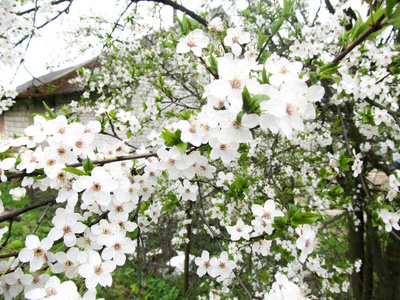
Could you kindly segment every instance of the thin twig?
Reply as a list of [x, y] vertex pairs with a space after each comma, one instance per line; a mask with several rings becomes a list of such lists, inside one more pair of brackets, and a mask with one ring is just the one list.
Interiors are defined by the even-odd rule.
[[14, 219], [10, 219], [9, 224], [8, 234], [6, 239], [2, 245], [2, 247], [5, 247], [7, 244], [11, 236], [13, 221], [14, 223]]
[[38, 221], [32, 234], [33, 234], [34, 236], [37, 231], [40, 225], [47, 213], [49, 209], [53, 204], [54, 203], [50, 203], [46, 206], [45, 210]]

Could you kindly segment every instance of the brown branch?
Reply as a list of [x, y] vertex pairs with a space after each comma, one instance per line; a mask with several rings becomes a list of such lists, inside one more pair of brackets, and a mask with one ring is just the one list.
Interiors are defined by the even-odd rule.
[[[157, 153], [147, 153], [143, 154], [139, 154], [123, 156], [119, 156], [115, 158], [110, 159], [100, 160], [93, 161], [93, 165], [96, 165], [101, 166], [108, 163], [116, 162], [120, 161], [136, 159], [153, 157], [158, 156]], [[66, 165], [66, 167], [78, 167], [82, 166], [82, 163], [76, 163], [72, 164]]]
[[[41, 25], [37, 27], [36, 28], [36, 29], [40, 29], [44, 27], [51, 22], [55, 20], [63, 14], [68, 12], [70, 7], [72, 4], [73, 0], [70, 0], [68, 6], [63, 10], [59, 12], [58, 13], [58, 14], [51, 19], [47, 21]], [[26, 39], [31, 36], [33, 35], [31, 34], [25, 36], [14, 45], [14, 47], [15, 47], [20, 44]]]
[[[99, 160], [93, 161], [93, 164], [99, 166], [109, 163], [127, 160], [128, 160], [153, 157], [158, 156], [157, 153], [146, 153], [144, 154], [139, 154], [123, 156], [119, 156], [115, 158], [109, 159]], [[42, 173], [38, 172], [34, 172], [27, 174], [26, 172], [16, 173], [8, 173], [7, 171], [6, 175], [8, 179], [21, 178], [27, 176], [36, 176], [45, 175]], [[74, 168], [82, 166], [82, 162], [78, 162], [78, 163], [71, 164], [67, 164], [66, 167], [74, 167]]]
[[213, 72], [202, 57], [197, 57], [200, 59], [201, 65], [203, 65], [209, 72], [214, 78], [215, 79], [219, 79], [219, 75]]
[[338, 62], [340, 61], [350, 52], [357, 46], [361, 44], [369, 35], [379, 30], [383, 27], [382, 21], [384, 20], [385, 16], [383, 13], [378, 19], [375, 24], [371, 25], [371, 27], [363, 34], [352, 44], [340, 53], [334, 58], [332, 62]]
[[260, 51], [256, 59], [256, 62], [258, 62], [262, 54], [265, 50], [265, 49], [268, 44], [272, 39], [274, 35], [275, 34], [271, 34], [260, 50]]
[[190, 16], [191, 17], [201, 24], [206, 27], [208, 26], [208, 22], [204, 19], [192, 11], [181, 5], [171, 0], [134, 0], [131, 2], [137, 3], [143, 1], [150, 2], [154, 2], [167, 5], [180, 11], [186, 13], [186, 15]]
[[[41, 6], [35, 6], [34, 8], [28, 9], [24, 11], [20, 12], [16, 12], [15, 15], [20, 16], [30, 13], [34, 11], [36, 12], [40, 7]], [[60, 4], [64, 2], [71, 2], [74, 0], [56, 0], [58, 1], [53, 1], [49, 4], [54, 5], [56, 5]]]
[[12, 257], [17, 257], [19, 254], [19, 252], [15, 252], [8, 254], [0, 255], [0, 259]]
[[47, 205], [50, 203], [55, 202], [55, 199], [53, 198], [49, 198], [51, 199], [47, 199], [32, 203], [20, 209], [14, 211], [10, 213], [6, 214], [0, 216], [0, 223], [13, 218], [33, 209]]

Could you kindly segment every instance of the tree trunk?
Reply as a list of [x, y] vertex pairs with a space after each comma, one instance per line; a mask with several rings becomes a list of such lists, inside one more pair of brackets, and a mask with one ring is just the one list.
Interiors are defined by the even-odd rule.
[[[349, 232], [348, 236], [349, 242], [349, 258], [351, 263], [353, 263], [360, 258], [363, 264], [365, 260], [364, 247], [364, 239], [363, 235], [364, 231], [363, 220], [363, 215], [362, 211], [357, 211], [355, 214], [358, 219], [360, 220], [360, 224], [356, 227], [354, 223], [352, 215], [348, 214], [348, 226]], [[363, 295], [363, 273], [364, 265], [362, 265], [359, 273], [353, 272], [350, 279], [354, 299], [361, 300]]]

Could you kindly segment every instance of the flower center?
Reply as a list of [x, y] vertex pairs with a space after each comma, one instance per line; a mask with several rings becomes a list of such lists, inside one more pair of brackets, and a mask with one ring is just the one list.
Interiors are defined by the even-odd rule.
[[67, 225], [63, 227], [63, 231], [64, 233], [68, 233], [71, 232], [71, 227]]
[[102, 267], [101, 266], [97, 266], [94, 268], [94, 272], [96, 275], [100, 275], [103, 271]]
[[102, 188], [101, 187], [100, 183], [94, 183], [92, 187], [92, 188], [94, 191], [98, 191]]
[[44, 250], [43, 252], [43, 249], [39, 248], [35, 248], [33, 254], [34, 252], [34, 256], [39, 257], [43, 254]]

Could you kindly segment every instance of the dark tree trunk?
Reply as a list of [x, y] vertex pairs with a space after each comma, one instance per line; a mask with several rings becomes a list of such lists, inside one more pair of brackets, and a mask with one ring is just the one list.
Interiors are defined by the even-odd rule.
[[[349, 258], [351, 263], [353, 263], [360, 258], [363, 264], [365, 260], [364, 245], [364, 236], [363, 215], [363, 211], [357, 211], [355, 214], [358, 219], [360, 220], [360, 224], [356, 227], [354, 223], [353, 218], [349, 213], [348, 217], [348, 221], [349, 235], [348, 234], [349, 242]], [[350, 279], [354, 299], [361, 300], [363, 295], [363, 285], [364, 263], [361, 267], [360, 273], [353, 272]]]

